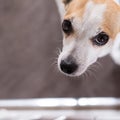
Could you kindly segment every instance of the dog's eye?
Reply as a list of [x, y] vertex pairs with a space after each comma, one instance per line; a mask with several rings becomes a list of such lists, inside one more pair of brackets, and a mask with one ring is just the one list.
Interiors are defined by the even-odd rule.
[[62, 28], [64, 32], [65, 33], [69, 35], [73, 30], [72, 25], [70, 20], [64, 20], [62, 24]]
[[109, 36], [104, 32], [99, 33], [97, 36], [93, 37], [93, 39], [92, 39], [94, 44], [100, 46], [104, 45], [108, 42], [109, 38]]

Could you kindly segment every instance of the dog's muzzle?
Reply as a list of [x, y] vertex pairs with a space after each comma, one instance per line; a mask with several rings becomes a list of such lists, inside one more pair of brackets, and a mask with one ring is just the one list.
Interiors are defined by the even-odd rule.
[[74, 73], [78, 68], [78, 66], [75, 60], [74, 61], [74, 57], [73, 59], [71, 56], [66, 59], [62, 60], [61, 59], [60, 67], [61, 71], [67, 74], [69, 74], [69, 75]]

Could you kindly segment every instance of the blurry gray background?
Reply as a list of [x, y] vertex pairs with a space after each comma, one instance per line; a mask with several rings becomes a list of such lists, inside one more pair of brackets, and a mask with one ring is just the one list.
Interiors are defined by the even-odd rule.
[[50, 97], [98, 97], [98, 96], [102, 97], [106, 96], [107, 97], [120, 97], [120, 67], [114, 64], [109, 56], [99, 60], [101, 67], [98, 66], [92, 74], [87, 74], [84, 76], [76, 78], [70, 78], [63, 75], [59, 72], [55, 63], [57, 57], [58, 49], [62, 47], [62, 35], [61, 31], [60, 18], [58, 13], [56, 4], [55, 4], [54, 0], [0, 0], [0, 98], [27, 98]]

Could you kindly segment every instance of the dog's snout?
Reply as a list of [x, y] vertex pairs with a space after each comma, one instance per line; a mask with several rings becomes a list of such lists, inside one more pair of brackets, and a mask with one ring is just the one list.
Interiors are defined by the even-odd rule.
[[61, 70], [65, 73], [67, 74], [71, 74], [75, 72], [77, 70], [78, 66], [74, 60], [70, 58], [68, 58], [66, 59], [61, 61], [60, 66]]

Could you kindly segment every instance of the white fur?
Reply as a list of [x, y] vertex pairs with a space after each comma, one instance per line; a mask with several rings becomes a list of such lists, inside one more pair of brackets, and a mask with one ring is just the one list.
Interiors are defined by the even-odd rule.
[[63, 5], [62, 0], [55, 0], [56, 4], [58, 8], [59, 13], [60, 13], [61, 18], [62, 20], [65, 12], [64, 5], [64, 3]]
[[118, 4], [120, 4], [120, 0], [113, 0]]
[[[73, 74], [69, 76], [78, 76], [85, 72], [87, 68], [97, 60], [97, 58], [102, 57], [106, 55], [111, 52], [111, 56], [115, 62], [115, 63], [120, 65], [120, 33], [118, 34], [116, 38], [115, 43], [111, 43], [113, 42], [113, 40], [109, 40], [109, 42], [104, 46], [98, 47], [100, 46], [93, 46], [91, 40], [90, 42], [90, 37], [94, 36], [101, 32], [100, 24], [102, 23], [104, 11], [106, 10], [106, 5], [97, 5], [95, 4], [91, 1], [90, 0], [86, 6], [86, 9], [83, 17], [81, 20], [76, 18], [74, 20], [73, 18], [72, 24], [74, 27], [75, 32], [76, 30], [76, 36], [72, 37], [64, 38], [63, 41], [63, 49], [58, 59], [58, 66], [60, 70], [60, 62], [65, 59], [70, 55], [72, 55], [76, 60], [79, 65], [79, 69]], [[65, 13], [64, 6], [61, 2], [61, 0], [55, 0], [59, 9], [60, 14], [62, 19], [63, 19], [64, 13]], [[119, 4], [120, 2], [120, 0], [113, 0]], [[110, 44], [114, 44], [113, 48], [111, 47], [112, 45]]]
[[[100, 57], [105, 55], [109, 52], [110, 44], [112, 43], [108, 43], [104, 48], [99, 49], [99, 47], [95, 46], [94, 47], [90, 39], [90, 38], [96, 35], [100, 30], [99, 28], [102, 22], [103, 18], [104, 11], [106, 10], [106, 5], [97, 5], [95, 4], [91, 1], [90, 0], [86, 6], [86, 9], [84, 14], [83, 19], [73, 19], [72, 23], [74, 27], [75, 33], [76, 31], [76, 36], [72, 37], [64, 38], [63, 43], [63, 48], [62, 52], [59, 57], [58, 61], [58, 65], [60, 66], [60, 62], [65, 59], [70, 55], [74, 57], [77, 62], [78, 66], [79, 64], [79, 69], [73, 74], [71, 75], [76, 76], [81, 75], [87, 68], [90, 65], [96, 61], [98, 57]], [[107, 51], [104, 50], [108, 49], [107, 50]], [[99, 12], [99, 16], [98, 14]]]
[[116, 64], [120, 65], [120, 33], [119, 33], [116, 38], [115, 41], [111, 54], [111, 56]]

